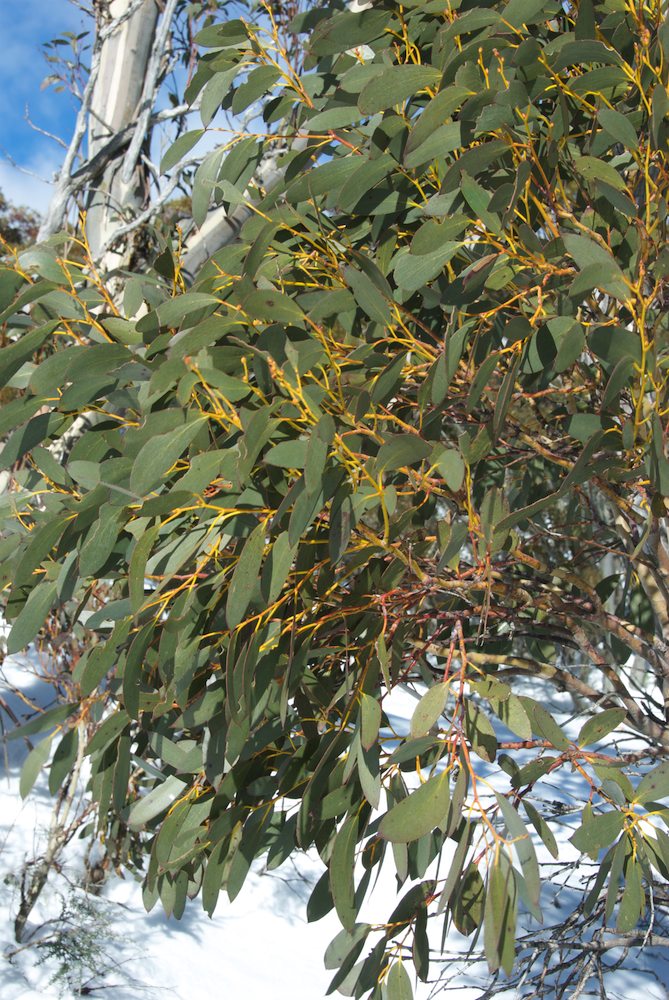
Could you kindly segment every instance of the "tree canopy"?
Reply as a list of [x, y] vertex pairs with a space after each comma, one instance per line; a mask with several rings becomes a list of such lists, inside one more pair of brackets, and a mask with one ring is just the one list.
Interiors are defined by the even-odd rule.
[[[511, 976], [525, 960], [525, 990], [548, 989], [559, 948], [571, 975], [598, 975], [591, 955], [661, 939], [669, 874], [669, 797], [667, 514], [667, 252], [669, 28], [659, 2], [379, 0], [365, 9], [311, 5], [287, 25], [264, 3], [253, 18], [210, 15], [195, 40], [201, 54], [185, 98], [200, 109], [202, 126], [181, 134], [161, 160], [166, 175], [212, 135], [218, 139], [189, 179], [194, 225], [203, 228], [213, 205], [239, 220], [237, 239], [187, 268], [180, 233], [154, 229], [142, 265], [98, 269], [83, 223], [6, 260], [0, 274], [2, 384], [17, 391], [0, 416], [13, 488], [2, 496], [0, 559], [11, 653], [44, 641], [69, 667], [60, 702], [16, 732], [52, 732], [51, 786], [66, 782], [85, 720], [97, 827], [115, 861], [143, 872], [146, 904], [180, 915], [193, 896], [211, 913], [222, 889], [234, 900], [257, 856], [276, 868], [296, 851], [314, 847], [328, 867], [307, 905], [310, 920], [335, 909], [343, 928], [325, 957], [345, 995], [404, 1000], [438, 960], [441, 928], [480, 940], [490, 973]], [[540, 931], [541, 908], [581, 854], [581, 891], [568, 905], [580, 922]], [[362, 922], [359, 913], [383, 863], [395, 866], [399, 902], [382, 924]], [[402, 686], [420, 694], [407, 731], [386, 706]], [[239, 132], [218, 131], [219, 107], [248, 118]], [[279, 167], [270, 184], [257, 171], [270, 149]], [[569, 784], [576, 811], [555, 796], [555, 779]], [[76, 421], [77, 435], [54, 457]]]

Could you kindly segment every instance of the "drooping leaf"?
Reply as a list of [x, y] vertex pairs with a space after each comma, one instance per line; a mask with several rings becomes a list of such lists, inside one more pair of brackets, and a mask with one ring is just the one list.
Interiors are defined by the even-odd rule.
[[399, 104], [425, 87], [436, 84], [440, 75], [438, 69], [429, 66], [403, 65], [390, 68], [372, 79], [363, 89], [359, 98], [358, 105], [361, 111], [366, 114], [373, 114]]
[[450, 799], [449, 776], [445, 771], [430, 778], [404, 799], [394, 805], [382, 819], [379, 830], [381, 836], [393, 843], [410, 843], [430, 832], [445, 819]]
[[260, 568], [265, 547], [266, 537], [266, 526], [260, 522], [245, 541], [230, 582], [226, 607], [226, 618], [228, 626], [231, 630], [235, 629], [243, 619], [251, 598], [253, 589], [259, 578]]
[[623, 722], [627, 714], [625, 709], [619, 709], [613, 708], [604, 711], [587, 720], [581, 729], [577, 740], [578, 746], [587, 746], [597, 742], [614, 730]]
[[435, 685], [427, 690], [414, 710], [411, 720], [411, 738], [418, 738], [426, 735], [442, 714], [449, 694], [449, 686], [443, 683]]

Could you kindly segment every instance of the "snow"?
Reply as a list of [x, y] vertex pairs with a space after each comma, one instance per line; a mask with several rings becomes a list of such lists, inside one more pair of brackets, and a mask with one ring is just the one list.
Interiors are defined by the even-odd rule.
[[[252, 1000], [321, 1000], [334, 973], [323, 966], [324, 951], [341, 926], [333, 913], [313, 925], [306, 922], [306, 902], [324, 867], [315, 853], [299, 857], [268, 873], [258, 862], [237, 899], [231, 905], [223, 892], [213, 919], [207, 918], [198, 899], [189, 903], [181, 921], [166, 918], [159, 905], [148, 915], [143, 907], [140, 884], [129, 874], [109, 877], [100, 896], [90, 896], [80, 889], [86, 840], [72, 840], [65, 849], [60, 870], [53, 872], [29, 923], [33, 944], [18, 949], [12, 932], [19, 896], [17, 878], [26, 860], [41, 856], [46, 840], [52, 803], [43, 774], [25, 801], [18, 794], [19, 773], [28, 748], [19, 740], [5, 744], [0, 783], [0, 947], [6, 959], [0, 963], [0, 1000], [34, 1000], [92, 995], [116, 1000], [172, 998], [176, 1000], [203, 1000], [212, 996]], [[563, 803], [563, 815], [552, 825], [562, 856], [576, 863], [579, 854], [568, 841], [579, 821], [575, 806], [583, 800], [582, 777], [562, 771], [541, 781], [540, 796], [549, 803]], [[609, 997], [629, 998], [643, 991], [644, 1000], [667, 1000], [664, 983], [669, 977], [666, 961], [648, 950], [635, 970], [623, 966], [608, 978]], [[0, 693], [17, 716], [24, 707], [10, 689], [20, 687], [33, 704], [48, 705], [52, 688], [39, 676], [48, 667], [33, 656], [7, 658], [1, 677], [8, 685]], [[471, 941], [454, 934], [446, 938], [448, 993], [457, 1000], [470, 1000], [481, 994], [471, 986], [473, 976], [485, 983], [485, 966], [472, 967], [468, 954]], [[546, 879], [542, 896], [546, 928], [560, 921], [571, 908], [580, 879], [594, 869], [587, 863], [566, 872], [560, 893]], [[359, 919], [374, 923], [384, 922], [397, 901], [391, 865], [387, 860], [373, 892], [364, 903]], [[415, 692], [395, 691], [385, 706], [396, 733], [406, 732], [416, 701]], [[67, 959], [64, 966], [57, 950], [47, 951], [33, 942], [56, 930], [63, 905], [71, 912], [70, 926], [79, 928], [78, 936], [61, 940]], [[441, 985], [414, 984], [415, 1000], [426, 1000], [437, 995]], [[90, 970], [72, 960], [77, 954], [88, 955], [93, 970], [108, 972], [93, 982]], [[495, 996], [501, 1000], [529, 996], [527, 992], [507, 990], [500, 981]], [[547, 851], [537, 844], [541, 867], [555, 864]], [[498, 773], [488, 791], [507, 789], [506, 778]], [[70, 980], [53, 980], [64, 967], [70, 968]], [[436, 874], [435, 861], [425, 877]], [[438, 949], [441, 943], [436, 936], [431, 945]], [[534, 926], [535, 940], [542, 933]]]
[[[142, 902], [141, 886], [129, 874], [123, 879], [113, 875], [106, 884], [103, 898], [90, 901], [101, 913], [100, 962], [107, 960], [112, 967], [107, 980], [111, 985], [94, 994], [114, 1000], [139, 997], [199, 1000], [212, 996], [261, 1000], [317, 1000], [324, 998], [334, 971], [324, 969], [323, 954], [341, 926], [333, 913], [310, 925], [305, 918], [306, 902], [324, 867], [316, 855], [310, 853], [267, 873], [258, 864], [233, 904], [222, 893], [213, 919], [207, 918], [198, 899], [190, 902], [181, 921], [166, 918], [159, 905], [147, 915]], [[0, 779], [0, 947], [5, 957], [17, 948], [12, 929], [20, 892], [14, 880], [26, 860], [40, 855], [46, 841], [52, 803], [43, 775], [25, 801], [20, 800], [18, 788], [20, 770], [27, 751], [21, 741], [7, 742]], [[78, 995], [50, 982], [59, 965], [52, 956], [39, 964], [40, 951], [30, 946], [0, 966], [0, 997], [4, 1000], [47, 1000]], [[85, 900], [85, 893], [71, 887], [80, 881], [83, 868], [83, 844], [74, 840], [66, 847], [62, 871], [50, 875], [49, 884], [31, 917], [30, 928], [57, 917], [64, 899]], [[9, 657], [2, 672], [7, 684], [21, 686], [33, 702], [46, 704], [51, 693], [49, 685], [35, 676], [41, 665], [29, 658]], [[388, 871], [365, 911], [380, 921], [395, 907], [394, 883]], [[5, 690], [4, 696], [17, 715], [23, 706]], [[428, 998], [428, 987], [416, 991], [416, 1000]]]

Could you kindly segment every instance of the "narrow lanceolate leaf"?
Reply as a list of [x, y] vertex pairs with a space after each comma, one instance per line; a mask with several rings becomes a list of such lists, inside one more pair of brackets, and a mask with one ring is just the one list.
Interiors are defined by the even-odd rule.
[[351, 933], [355, 925], [356, 912], [354, 895], [355, 891], [354, 881], [355, 849], [357, 841], [358, 824], [357, 816], [348, 819], [336, 835], [329, 865], [329, 878], [332, 895], [337, 913], [344, 928]]
[[449, 774], [444, 771], [428, 780], [404, 799], [394, 805], [381, 821], [379, 832], [381, 836], [393, 843], [410, 843], [430, 832], [445, 819], [450, 801]]
[[465, 464], [459, 452], [454, 449], [442, 449], [433, 458], [437, 467], [449, 489], [456, 492], [460, 489], [464, 480], [465, 472]]
[[160, 169], [161, 173], [167, 172], [181, 160], [197, 143], [204, 133], [203, 129], [197, 129], [188, 132], [180, 136], [169, 148], [163, 157], [160, 164]]
[[365, 693], [361, 693], [361, 724], [360, 733], [361, 743], [364, 749], [368, 750], [375, 744], [378, 738], [382, 715], [381, 707], [376, 699]]
[[524, 24], [530, 25], [541, 19], [546, 5], [546, 0], [512, 0], [502, 9], [502, 17], [506, 22], [514, 27], [519, 27]]
[[414, 434], [406, 433], [392, 436], [380, 447], [377, 459], [377, 466], [379, 470], [393, 470], [418, 463], [429, 455], [432, 449], [431, 445]]
[[80, 574], [84, 577], [91, 576], [104, 566], [110, 556], [119, 535], [122, 512], [117, 508], [113, 508], [109, 505], [104, 505], [100, 510], [100, 517], [88, 534], [82, 546], [79, 563]]
[[564, 750], [569, 748], [570, 742], [558, 724], [544, 707], [531, 699], [521, 698], [532, 721], [533, 731], [550, 742], [557, 750]]
[[19, 785], [20, 798], [25, 799], [33, 787], [42, 768], [48, 759], [51, 747], [51, 737], [47, 737], [42, 740], [31, 750], [23, 764], [21, 771]]
[[129, 566], [129, 589], [131, 609], [135, 613], [139, 610], [144, 600], [144, 586], [147, 561], [161, 526], [157, 524], [145, 532], [140, 538], [134, 547]]
[[251, 318], [255, 318], [270, 322], [302, 323], [304, 315], [300, 307], [288, 296], [278, 291], [263, 291], [252, 292], [244, 301], [244, 309]]
[[613, 731], [622, 723], [626, 716], [626, 710], [622, 708], [614, 708], [603, 711], [585, 722], [578, 736], [577, 743], [580, 746], [587, 746], [596, 743]]
[[201, 421], [194, 420], [172, 433], [160, 435], [146, 443], [140, 450], [133, 464], [130, 476], [130, 490], [140, 498], [159, 486], [167, 474], [190, 444], [202, 426]]
[[32, 590], [25, 604], [14, 623], [7, 639], [7, 653], [12, 654], [23, 650], [35, 637], [44, 624], [45, 620], [55, 601], [57, 590], [56, 584], [44, 582]]
[[276, 600], [290, 572], [296, 551], [290, 544], [288, 532], [284, 530], [275, 540], [263, 567], [261, 581], [262, 595], [268, 606], [272, 605]]
[[659, 800], [669, 796], [669, 761], [664, 761], [643, 777], [636, 790], [635, 800], [643, 802]]
[[534, 806], [525, 798], [523, 800], [523, 806], [532, 824], [553, 858], [558, 859], [559, 852], [556, 840], [547, 823]]
[[136, 801], [130, 811], [128, 823], [131, 828], [136, 830], [142, 827], [168, 808], [183, 792], [186, 786], [185, 782], [172, 775], [158, 785], [147, 794]]
[[398, 961], [391, 967], [386, 984], [386, 994], [387, 1000], [413, 1000], [413, 993], [410, 978], [403, 963]]
[[367, 314], [373, 320], [383, 325], [388, 325], [391, 320], [391, 312], [386, 300], [380, 290], [367, 275], [353, 267], [349, 266], [344, 269], [344, 276], [355, 297], [356, 302]]
[[358, 106], [364, 114], [374, 114], [401, 103], [426, 87], [438, 83], [441, 73], [437, 68], [429, 66], [402, 65], [392, 67], [378, 75], [364, 87], [359, 97]]
[[485, 906], [484, 925], [484, 945], [486, 958], [491, 973], [502, 967], [509, 976], [513, 967], [515, 955], [515, 940], [517, 909], [517, 893], [512, 867], [505, 855], [500, 853], [499, 859], [495, 861], [489, 873]]
[[439, 683], [430, 688], [423, 696], [414, 710], [411, 721], [411, 737], [416, 738], [426, 735], [439, 719], [444, 709], [449, 692], [448, 684]]
[[6, 737], [8, 741], [25, 738], [35, 734], [44, 732], [48, 729], [60, 723], [76, 711], [78, 705], [57, 705], [36, 715], [28, 721], [9, 731]]
[[530, 902], [537, 908], [539, 904], [541, 883], [540, 874], [535, 849], [529, 832], [516, 810], [506, 797], [500, 793], [496, 793], [496, 797], [516, 853], [520, 862], [524, 877]]
[[254, 589], [258, 581], [265, 546], [266, 530], [265, 524], [261, 523], [253, 531], [245, 541], [233, 573], [228, 593], [226, 608], [226, 618], [228, 626], [231, 630], [236, 628], [242, 620], [250, 602]]
[[619, 835], [623, 827], [625, 818], [623, 813], [616, 810], [612, 810], [606, 813], [597, 815], [584, 815], [583, 823], [570, 839], [576, 848], [595, 857], [598, 851], [610, 845]]

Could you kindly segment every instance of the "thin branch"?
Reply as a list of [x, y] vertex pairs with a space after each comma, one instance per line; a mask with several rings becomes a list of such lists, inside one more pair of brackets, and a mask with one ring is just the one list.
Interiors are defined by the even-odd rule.
[[151, 202], [148, 207], [130, 222], [119, 226], [100, 249], [100, 256], [103, 257], [116, 243], [119, 239], [130, 234], [148, 223], [158, 213], [181, 182], [181, 171], [189, 166], [199, 162], [199, 158], [193, 158], [182, 161], [181, 169], [172, 176], [168, 184], [157, 199]]
[[67, 143], [62, 138], [38, 125], [31, 120], [28, 105], [26, 105], [24, 111], [24, 119], [34, 131], [54, 141], [62, 147], [62, 148], [67, 149]]
[[38, 234], [38, 241], [42, 241], [62, 228], [72, 191], [72, 181], [71, 176], [75, 160], [79, 153], [87, 128], [88, 115], [98, 77], [100, 66], [102, 43], [101, 35], [99, 34], [94, 45], [89, 76], [83, 93], [81, 105], [78, 112], [71, 140], [58, 176], [57, 185], [46, 216]]

